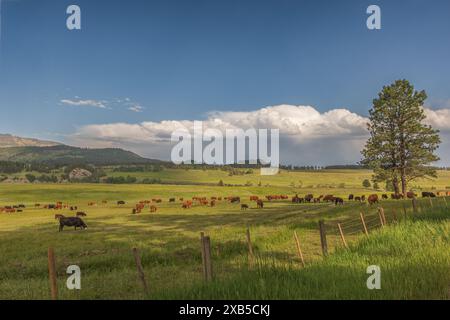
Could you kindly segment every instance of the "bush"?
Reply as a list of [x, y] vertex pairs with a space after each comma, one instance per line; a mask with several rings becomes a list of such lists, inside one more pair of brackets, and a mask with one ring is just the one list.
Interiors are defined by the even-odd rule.
[[54, 183], [58, 182], [58, 177], [54, 175], [46, 175], [44, 174], [38, 177], [37, 176], [37, 180], [40, 182], [47, 183]]
[[160, 178], [146, 178], [142, 180], [142, 183], [145, 184], [158, 184], [162, 183], [162, 182]]
[[126, 176], [128, 177], [119, 176], [117, 177], [107, 177], [104, 181], [106, 182], [104, 183], [117, 184], [132, 184], [137, 182], [137, 178], [136, 177]]
[[369, 180], [367, 179], [365, 179], [362, 184], [364, 186], [362, 187], [369, 188], [371, 187], [371, 184]]
[[32, 174], [26, 174], [25, 176], [27, 180], [31, 183], [33, 183], [36, 179], [36, 177]]

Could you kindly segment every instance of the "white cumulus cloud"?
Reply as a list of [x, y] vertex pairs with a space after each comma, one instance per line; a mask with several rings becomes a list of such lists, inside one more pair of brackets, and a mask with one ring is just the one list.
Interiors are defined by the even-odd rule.
[[101, 101], [90, 99], [82, 100], [84, 99], [76, 99], [62, 99], [61, 98], [60, 103], [67, 105], [73, 106], [88, 107], [93, 107], [97, 108], [106, 109], [107, 107], [105, 103], [105, 101]]
[[[219, 129], [225, 134], [225, 130], [238, 128], [245, 129], [251, 128], [260, 129], [280, 129], [280, 163], [319, 165], [355, 163], [361, 159], [360, 151], [368, 137], [367, 127], [368, 119], [346, 109], [334, 109], [322, 113], [311, 106], [279, 105], [266, 107], [257, 110], [245, 112], [237, 112], [225, 111], [208, 113], [204, 119], [196, 119], [203, 122], [203, 129]], [[144, 156], [169, 160], [173, 143], [170, 142], [172, 131], [185, 128], [192, 131], [194, 120], [165, 120], [157, 122], [147, 121], [139, 123], [125, 123], [93, 124], [81, 127], [71, 136], [72, 143], [83, 146], [96, 147], [121, 147], [138, 153]], [[450, 129], [450, 109], [432, 110], [426, 107], [427, 122], [438, 129], [445, 130]], [[450, 140], [443, 135], [444, 145]]]

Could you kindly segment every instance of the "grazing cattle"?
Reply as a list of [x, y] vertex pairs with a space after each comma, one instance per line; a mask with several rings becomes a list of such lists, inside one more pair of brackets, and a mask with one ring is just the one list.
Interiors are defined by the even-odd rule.
[[192, 207], [193, 202], [189, 200], [188, 200], [184, 202], [183, 201], [182, 208], [187, 209]]
[[386, 194], [382, 194], [382, 199], [386, 200], [387, 198], [388, 200], [388, 195]]
[[89, 201], [88, 206], [94, 206], [97, 204], [94, 202], [90, 202]]
[[22, 209], [18, 209], [17, 212], [20, 213], [24, 211]]
[[290, 198], [286, 195], [269, 195], [267, 197], [266, 195], [266, 199], [269, 201], [276, 200], [285, 200]]
[[241, 210], [245, 210], [249, 208], [250, 207], [246, 204], [241, 204]]
[[304, 199], [299, 197], [297, 196], [299, 195], [294, 195], [296, 196], [292, 197], [292, 203], [303, 203], [304, 201]]
[[84, 217], [88, 215], [84, 212], [80, 212], [82, 211], [76, 213], [77, 218], [78, 217], [82, 217], [80, 216]]
[[412, 199], [416, 198], [417, 195], [413, 192], [407, 192], [407, 197], [408, 199]]
[[42, 204], [37, 203], [33, 206], [38, 207], [42, 206], [40, 205]]
[[324, 202], [334, 202], [335, 198], [333, 195], [325, 195], [323, 199]]
[[391, 193], [391, 199], [396, 200], [402, 199], [403, 198], [403, 194], [398, 193], [398, 194], [393, 193], [392, 195]]
[[132, 214], [136, 214], [137, 212], [137, 210], [133, 208], [132, 210]]
[[368, 197], [368, 201], [369, 205], [371, 205], [379, 202], [378, 197], [378, 195], [374, 194], [373, 194]]
[[55, 221], [56, 219], [65, 218], [65, 216], [61, 214], [55, 214], [54, 218], [55, 216]]
[[150, 207], [150, 212], [152, 213], [157, 211], [157, 207], [153, 205], [151, 206]]
[[213, 207], [215, 207], [216, 204], [216, 200], [211, 200], [210, 202], [210, 206]]
[[169, 202], [175, 202], [175, 198], [171, 198], [170, 197]]
[[320, 203], [322, 198], [318, 197], [320, 198], [314, 198], [313, 202], [316, 203]]
[[77, 230], [77, 228], [85, 229], [88, 227], [87, 226], [81, 218], [77, 217], [64, 217], [59, 219], [59, 224], [60, 222], [59, 228], [59, 232], [63, 231], [64, 226], [71, 226], [75, 227], [75, 230]]
[[250, 201], [255, 201], [259, 200], [259, 197], [257, 196], [250, 196]]
[[357, 196], [353, 199], [356, 201], [362, 202], [361, 201], [361, 197], [359, 196]]
[[344, 204], [344, 200], [342, 198], [338, 197], [337, 196], [334, 200], [334, 202], [336, 206], [338, 205], [342, 205]]
[[427, 197], [434, 198], [437, 196], [432, 192], [422, 192], [422, 196], [423, 198]]
[[348, 197], [349, 202], [350, 201], [354, 199], [354, 195], [352, 194], [351, 193]]
[[314, 198], [313, 194], [309, 194], [305, 196], [304, 199], [305, 202], [311, 202]]
[[366, 198], [366, 196], [364, 195], [362, 196], [361, 197], [361, 201], [364, 202], [365, 202]]
[[240, 197], [229, 197], [229, 201], [232, 203], [240, 203]]
[[20, 205], [19, 203], [18, 208], [22, 208], [22, 209], [26, 208], [25, 205], [21, 204]]
[[179, 201], [184, 201], [184, 198], [182, 196], [180, 199], [179, 197]]
[[124, 201], [117, 201], [117, 205], [123, 205], [127, 202]]
[[264, 206], [264, 204], [262, 200], [257, 200], [257, 208], [262, 209]]

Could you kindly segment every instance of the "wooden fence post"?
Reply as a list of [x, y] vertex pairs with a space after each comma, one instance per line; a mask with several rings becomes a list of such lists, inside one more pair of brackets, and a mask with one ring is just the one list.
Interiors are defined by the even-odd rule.
[[433, 206], [433, 202], [431, 197], [429, 197], [429, 200], [431, 208], [435, 207]]
[[448, 208], [447, 201], [446, 202], [446, 197], [444, 196], [443, 198], [445, 205], [446, 208]]
[[302, 266], [305, 267], [305, 263], [304, 259], [300, 245], [300, 244], [296, 231], [294, 231], [294, 236], [296, 244], [297, 250], [297, 254], [298, 252], [299, 257], [301, 260]]
[[342, 228], [340, 223], [336, 224], [338, 225], [338, 227], [342, 241], [346, 249], [347, 248], [348, 248], [347, 242], [346, 242]]
[[385, 212], [383, 207], [380, 207], [380, 212], [383, 219], [384, 225], [387, 225], [388, 224], [386, 219]]
[[202, 241], [203, 243], [202, 248], [203, 246], [204, 256], [204, 277], [206, 281], [211, 281], [213, 278], [212, 262], [211, 255], [211, 246], [210, 237], [208, 236], [203, 236]]
[[319, 226], [321, 242], [322, 251], [324, 256], [327, 256], [328, 252], [327, 242], [326, 235], [325, 224], [324, 220], [320, 220], [319, 222]]
[[367, 236], [368, 236], [368, 232], [367, 227], [365, 222], [363, 213], [361, 211], [360, 213], [360, 217], [363, 227], [364, 232], [366, 235]]
[[147, 295], [149, 294], [149, 290], [145, 276], [141, 260], [141, 257], [137, 248], [134, 248], [132, 249], [136, 265], [139, 277], [144, 289], [145, 294]]
[[57, 278], [56, 265], [55, 257], [53, 248], [49, 246], [48, 251], [48, 261], [49, 279], [51, 292], [51, 296], [52, 300], [57, 300], [58, 298]]
[[403, 203], [403, 208], [405, 220], [406, 223], [407, 216], [407, 212], [406, 205], [407, 204]]
[[386, 221], [385, 215], [384, 213], [384, 209], [381, 207], [378, 208], [378, 213], [380, 221], [381, 226], [383, 227], [387, 224]]

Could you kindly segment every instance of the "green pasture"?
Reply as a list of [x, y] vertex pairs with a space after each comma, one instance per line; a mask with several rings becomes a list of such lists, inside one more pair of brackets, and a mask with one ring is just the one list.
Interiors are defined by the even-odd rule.
[[[227, 187], [200, 185], [148, 185], [62, 184], [0, 184], [0, 206], [26, 204], [25, 212], [12, 214], [0, 213], [0, 299], [50, 299], [47, 265], [47, 248], [54, 247], [57, 262], [59, 293], [61, 299], [338, 299], [446, 299], [450, 282], [450, 212], [444, 198], [418, 199], [418, 212], [413, 213], [410, 201], [385, 201], [378, 204], [384, 208], [389, 225], [382, 229], [377, 214], [378, 206], [349, 202], [337, 207], [330, 203], [310, 204], [292, 204], [289, 200], [265, 202], [264, 209], [256, 209], [256, 205], [248, 200], [250, 195], [283, 194], [331, 194], [346, 196], [350, 193], [370, 195], [374, 191], [358, 186], [365, 174], [358, 170], [347, 173], [337, 171], [324, 176], [311, 177], [305, 172], [288, 174], [284, 172], [274, 178], [254, 176], [268, 181], [267, 185]], [[55, 213], [74, 215], [67, 209], [59, 211], [35, 208], [36, 203], [45, 204], [58, 201], [78, 206], [78, 211], [85, 211], [88, 229], [75, 231], [72, 227], [58, 233], [58, 223], [54, 218]], [[180, 197], [187, 199], [193, 196], [222, 196], [241, 195], [242, 201], [251, 207], [242, 211], [239, 205], [219, 200], [214, 208], [197, 205], [190, 209], [181, 209]], [[200, 231], [211, 237], [214, 281], [208, 284], [203, 282], [200, 246]], [[367, 265], [379, 265], [382, 269], [382, 290], [369, 291], [365, 285]], [[73, 264], [80, 266], [82, 273], [82, 289], [73, 291], [66, 289], [66, 268]], [[138, 279], [132, 251], [133, 247], [139, 248], [150, 291], [146, 296]], [[163, 200], [156, 213], [150, 213], [147, 206], [141, 214], [130, 214], [137, 201], [158, 198]], [[318, 223], [322, 219], [326, 221], [329, 257], [322, 257]], [[250, 230], [256, 262], [249, 268], [248, 248], [245, 237], [247, 226]], [[301, 267], [293, 236], [294, 230], [298, 234], [307, 266]], [[219, 171], [195, 174], [192, 181], [218, 180]], [[343, 225], [350, 248], [345, 250], [336, 226], [338, 222]], [[439, 179], [429, 184], [442, 189], [448, 183], [446, 172], [440, 172]], [[364, 236], [359, 218], [360, 211], [366, 216], [370, 233], [369, 237]], [[304, 180], [304, 188], [294, 188], [288, 184], [295, 179]], [[347, 184], [345, 188], [330, 187], [341, 180]], [[323, 184], [328, 186], [307, 188], [308, 184]], [[124, 206], [117, 206], [117, 200], [127, 201]], [[178, 198], [174, 204], [167, 201], [170, 197]], [[243, 180], [246, 176], [230, 177]], [[92, 200], [96, 206], [87, 206]], [[173, 178], [180, 179], [184, 172]]]

